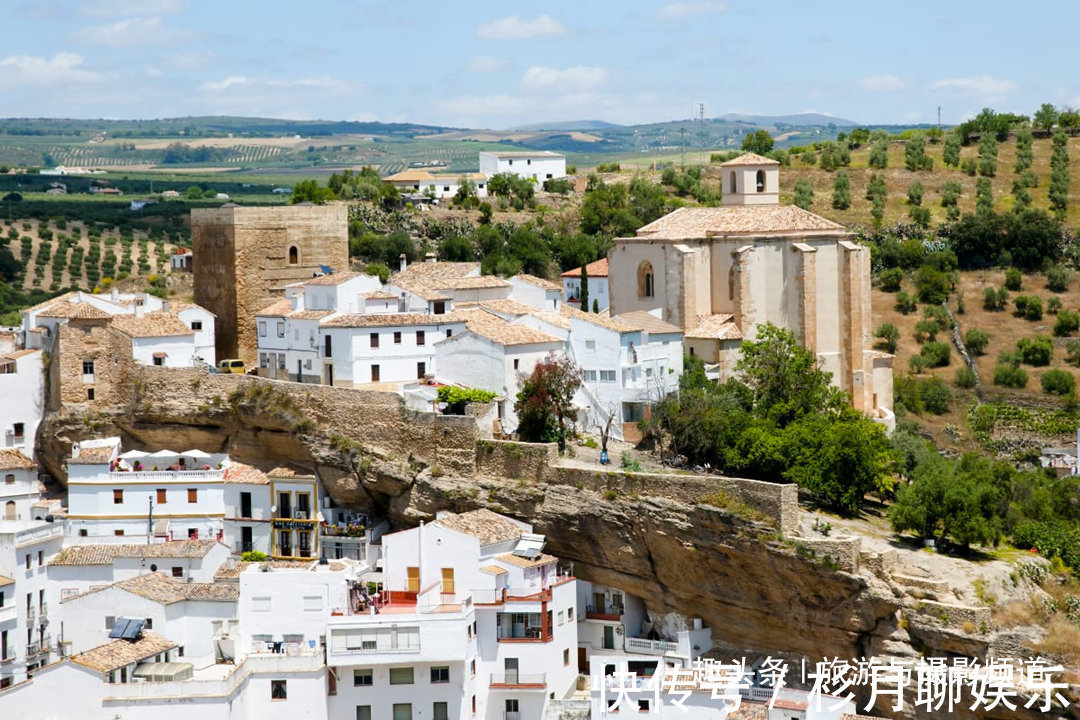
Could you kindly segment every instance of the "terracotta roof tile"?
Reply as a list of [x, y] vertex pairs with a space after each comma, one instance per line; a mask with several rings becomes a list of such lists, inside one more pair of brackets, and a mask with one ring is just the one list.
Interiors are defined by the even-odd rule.
[[315, 286], [337, 286], [355, 278], [359, 277], [363, 274], [352, 271], [342, 271], [319, 276], [305, 282], [304, 285]]
[[33, 470], [37, 468], [37, 464], [20, 450], [12, 448], [0, 449], [0, 470], [11, 470], [18, 469]]
[[[608, 277], [609, 266], [607, 257], [605, 257], [585, 265], [587, 277]], [[561, 277], [566, 278], [580, 278], [581, 270], [580, 267], [562, 273]]]
[[333, 314], [337, 311], [334, 310], [326, 309], [306, 309], [293, 311], [288, 314], [288, 317], [292, 319], [311, 319], [320, 320]]
[[700, 207], [683, 207], [637, 230], [637, 238], [644, 240], [661, 240], [680, 241], [730, 235], [741, 236], [780, 235], [809, 233], [847, 234], [844, 226], [792, 205], [750, 205], [746, 206]]
[[292, 302], [287, 299], [280, 299], [256, 312], [256, 316], [265, 316], [284, 317], [293, 311]]
[[113, 452], [117, 449], [116, 446], [101, 446], [97, 447], [88, 447], [80, 448], [78, 455], [75, 457], [68, 458], [67, 463], [81, 465], [104, 464], [109, 463], [112, 458]]
[[698, 317], [698, 324], [692, 329], [685, 333], [685, 337], [691, 339], [730, 340], [743, 340], [743, 334], [734, 321], [734, 316], [729, 314], [716, 314], [714, 315], [706, 315]]
[[505, 346], [554, 343], [561, 343], [559, 339], [541, 331], [524, 325], [512, 325], [504, 322], [500, 325], [495, 325], [484, 323], [469, 324], [468, 330], [498, 345]]
[[208, 601], [235, 602], [239, 600], [239, 586], [228, 583], [190, 583], [176, 580], [157, 572], [151, 572], [133, 577], [67, 599], [62, 602], [69, 602], [88, 595], [105, 591], [111, 588], [117, 588], [163, 605], [172, 604], [189, 600]]
[[154, 312], [140, 316], [132, 315], [118, 315], [113, 317], [111, 326], [119, 331], [134, 338], [163, 337], [189, 336], [194, 335], [194, 331], [175, 315], [170, 313]]
[[753, 153], [745, 153], [719, 165], [722, 167], [727, 167], [761, 165], [777, 165], [781, 164], [776, 160]]
[[500, 315], [520, 316], [532, 314], [536, 311], [535, 307], [521, 303], [517, 301], [509, 299], [501, 299], [476, 302], [470, 302], [456, 303], [455, 308], [460, 310], [473, 309], [479, 309], [492, 311]]
[[63, 566], [108, 565], [113, 563], [116, 558], [161, 558], [196, 559], [205, 557], [219, 542], [211, 539], [189, 539], [180, 541], [146, 544], [107, 544], [71, 546], [64, 548], [54, 556], [49, 565]]
[[162, 654], [180, 646], [176, 643], [151, 631], [144, 630], [137, 641], [116, 640], [71, 657], [71, 661], [105, 674], [121, 668]]
[[322, 323], [320, 327], [339, 328], [355, 328], [409, 326], [436, 326], [466, 322], [466, 316], [458, 312], [452, 312], [438, 315], [415, 313], [354, 313], [337, 315]]
[[520, 538], [524, 530], [518, 525], [507, 518], [492, 511], [483, 508], [459, 514], [447, 514], [432, 523], [477, 538], [482, 546], [486, 546], [514, 539]]
[[434, 177], [429, 171], [425, 170], [409, 169], [384, 177], [382, 181], [391, 183], [398, 182], [420, 182], [433, 179]]
[[437, 290], [462, 290], [503, 288], [510, 287], [510, 283], [500, 278], [493, 275], [481, 275], [483, 276], [452, 278], [435, 280], [431, 281], [431, 286]]
[[624, 322], [606, 315], [582, 311], [564, 304], [560, 309], [561, 313], [569, 318], [591, 323], [600, 327], [622, 333], [639, 331], [641, 328], [636, 326], [632, 323]]
[[104, 319], [114, 317], [109, 313], [87, 302], [78, 302], [62, 301], [51, 306], [46, 310], [39, 313], [40, 317], [64, 318], [69, 319]]
[[495, 575], [507, 574], [509, 572], [505, 569], [497, 565], [486, 565], [479, 568], [479, 571], [486, 574]]
[[542, 553], [536, 557], [531, 559], [517, 556], [510, 553], [506, 553], [496, 557], [497, 560], [520, 568], [529, 568], [554, 562], [557, 562], [557, 558], [553, 556]]
[[683, 333], [681, 328], [656, 317], [647, 311], [640, 310], [638, 311], [633, 311], [614, 316], [613, 320], [634, 326], [639, 329], [644, 330], [651, 334]]
[[225, 483], [238, 484], [263, 485], [268, 484], [268, 478], [266, 474], [254, 467], [246, 464], [235, 461], [231, 461], [229, 466], [225, 472], [224, 479]]
[[30, 355], [43, 352], [42, 350], [37, 348], [28, 348], [20, 350], [15, 350], [4, 354], [2, 358], [14, 360]]
[[523, 273], [520, 273], [510, 278], [510, 280], [516, 279], [542, 289], [552, 291], [562, 291], [562, 286], [549, 280], [532, 275]]
[[5, 586], [14, 584], [16, 582], [11, 578], [4, 576], [0, 576], [0, 588]]

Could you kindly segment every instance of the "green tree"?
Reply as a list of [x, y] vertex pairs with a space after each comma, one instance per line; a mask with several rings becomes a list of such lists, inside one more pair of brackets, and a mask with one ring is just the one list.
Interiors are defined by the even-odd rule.
[[956, 132], [950, 132], [945, 139], [943, 147], [943, 163], [947, 166], [955, 168], [960, 166], [961, 138]]
[[1055, 368], [1044, 373], [1040, 380], [1043, 392], [1047, 394], [1067, 395], [1075, 390], [1075, 377], [1068, 371]]
[[1058, 293], [1065, 292], [1068, 286], [1069, 276], [1068, 271], [1063, 267], [1059, 265], [1050, 268], [1046, 274], [1047, 288], [1053, 292]]
[[1021, 338], [1016, 345], [1016, 358], [1023, 364], [1040, 367], [1050, 365], [1053, 355], [1053, 342], [1051, 338], [1044, 336], [1037, 336], [1032, 338]]
[[964, 337], [964, 344], [968, 351], [975, 355], [984, 355], [990, 339], [990, 335], [986, 332], [977, 328], [971, 328], [966, 333]]
[[881, 170], [887, 168], [888, 162], [888, 141], [885, 139], [881, 139], [874, 142], [871, 148], [868, 162], [870, 167]]
[[993, 200], [992, 187], [989, 178], [981, 177], [976, 181], [976, 212], [979, 214], [993, 214]]
[[195, 200], [202, 199], [204, 196], [203, 190], [200, 186], [192, 185], [185, 190], [185, 198], [189, 200]]
[[843, 210], [849, 208], [851, 200], [850, 195], [850, 181], [846, 172], [841, 171], [835, 176], [832, 200], [832, 208]]
[[987, 177], [995, 177], [997, 166], [997, 144], [993, 135], [985, 132], [980, 138], [978, 149], [979, 159], [979, 165], [978, 170], [980, 176]]
[[1005, 274], [1004, 283], [1005, 287], [1011, 291], [1019, 291], [1022, 289], [1023, 275], [1021, 271], [1017, 268], [1013, 267], [1007, 269]]
[[924, 189], [922, 183], [916, 180], [909, 188], [907, 194], [907, 201], [910, 206], [921, 206], [923, 201]]
[[1064, 132], [1059, 131], [1054, 137], [1054, 144], [1051, 157], [1051, 175], [1049, 189], [1050, 206], [1056, 216], [1060, 219], [1065, 217], [1068, 205], [1069, 173], [1068, 167], [1069, 161], [1067, 146], [1067, 137]]
[[572, 424], [574, 415], [573, 397], [581, 385], [580, 371], [568, 357], [549, 354], [546, 359], [536, 364], [530, 374], [519, 374], [520, 389], [517, 395], [514, 408], [519, 420], [517, 431], [527, 442], [557, 442], [561, 451], [565, 450], [568, 425]]
[[1049, 133], [1058, 122], [1059, 118], [1059, 114], [1056, 108], [1050, 103], [1043, 103], [1040, 107], [1034, 114], [1032, 118], [1032, 123], [1035, 127], [1040, 128]]
[[901, 288], [901, 283], [903, 279], [903, 270], [898, 267], [892, 267], [881, 271], [878, 276], [879, 285], [884, 292], [898, 292]]
[[951, 461], [937, 455], [929, 455], [916, 467], [911, 482], [900, 488], [888, 515], [895, 532], [912, 532], [921, 537], [952, 541], [964, 547], [974, 544], [996, 545], [1002, 535], [1003, 527], [1000, 515], [1001, 493], [990, 461], [974, 455], [967, 455], [959, 461]]
[[800, 178], [796, 183], [794, 190], [794, 204], [799, 207], [805, 210], [809, 210], [813, 204], [814, 196], [813, 186], [809, 180], [805, 178]]
[[580, 309], [584, 312], [588, 312], [589, 308], [589, 295], [588, 276], [586, 266], [584, 263], [580, 269]]
[[1026, 182], [1022, 177], [1014, 178], [1012, 185], [1012, 192], [1014, 199], [1014, 206], [1019, 209], [1025, 209], [1029, 207], [1032, 199]]
[[932, 170], [934, 160], [925, 153], [925, 138], [921, 135], [916, 134], [905, 141], [905, 167], [910, 171]]
[[884, 323], [875, 330], [875, 337], [879, 338], [882, 342], [877, 344], [879, 347], [889, 353], [895, 354], [900, 337], [900, 333], [897, 327], [891, 323]]
[[747, 134], [744, 138], [741, 146], [743, 151], [764, 155], [772, 150], [774, 145], [774, 140], [770, 134], [764, 130], [757, 130]]
[[438, 256], [440, 260], [450, 262], [464, 262], [476, 260], [472, 243], [468, 238], [460, 236], [452, 236], [441, 241], [438, 247]]
[[1026, 128], [1021, 128], [1017, 133], [1016, 148], [1016, 154], [1014, 166], [1014, 172], [1019, 175], [1031, 167], [1033, 163], [1033, 137], [1031, 131]]
[[292, 194], [290, 198], [290, 204], [295, 204], [305, 202], [309, 202], [318, 205], [322, 205], [334, 199], [334, 192], [329, 188], [324, 188], [320, 186], [317, 180], [311, 179], [299, 181], [294, 185]]
[[1063, 337], [1071, 335], [1080, 330], [1080, 315], [1073, 311], [1067, 310], [1061, 310], [1057, 315], [1053, 330], [1053, 334], [1058, 337]]

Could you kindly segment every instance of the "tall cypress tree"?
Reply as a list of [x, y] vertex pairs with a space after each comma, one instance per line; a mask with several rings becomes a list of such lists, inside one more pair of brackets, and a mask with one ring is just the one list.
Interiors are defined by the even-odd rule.
[[585, 263], [581, 265], [580, 272], [581, 272], [580, 279], [581, 290], [580, 293], [580, 309], [584, 312], [589, 312], [589, 296], [588, 277]]

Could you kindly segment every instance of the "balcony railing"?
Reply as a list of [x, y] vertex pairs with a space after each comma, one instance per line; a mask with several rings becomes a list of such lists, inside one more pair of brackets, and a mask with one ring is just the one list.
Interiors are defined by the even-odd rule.
[[52, 647], [52, 639], [50, 635], [43, 635], [40, 644], [40, 652], [46, 653], [50, 651]]
[[34, 642], [35, 643], [29, 643], [26, 648], [26, 654], [28, 658], [33, 657], [38, 655], [40, 651], [40, 647], [38, 643]]
[[490, 683], [490, 687], [495, 688], [532, 689], [546, 689], [546, 673], [538, 673], [530, 674], [511, 671], [503, 674], [491, 674]]
[[8, 648], [3, 652], [3, 656], [0, 659], [0, 665], [4, 665], [12, 662], [16, 659], [12, 648]]
[[590, 619], [612, 621], [619, 621], [623, 613], [623, 608], [616, 605], [601, 605], [597, 606], [591, 605], [587, 605], [586, 610], [586, 618]]
[[678, 644], [673, 642], [635, 638], [625, 638], [625, 651], [630, 652], [658, 655], [662, 655], [677, 652], [678, 648]]
[[521, 720], [521, 715], [520, 711], [504, 711], [503, 720]]
[[35, 608], [27, 608], [27, 625], [34, 625], [36, 622], [37, 616]]

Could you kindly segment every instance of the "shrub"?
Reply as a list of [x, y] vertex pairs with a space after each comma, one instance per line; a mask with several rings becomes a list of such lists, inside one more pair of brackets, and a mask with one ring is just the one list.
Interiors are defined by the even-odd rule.
[[879, 284], [881, 289], [886, 292], [898, 292], [901, 288], [901, 283], [903, 279], [903, 271], [899, 268], [889, 268], [879, 272]]
[[914, 299], [905, 291], [901, 291], [896, 294], [896, 310], [902, 314], [907, 315], [916, 310], [916, 304]]
[[916, 273], [915, 280], [917, 295], [920, 302], [931, 304], [940, 304], [946, 301], [952, 288], [952, 281], [946, 273], [924, 264]]
[[984, 291], [984, 301], [983, 306], [985, 310], [992, 311], [1002, 311], [1007, 303], [1008, 297], [1008, 292], [1005, 287], [993, 288], [988, 287]]
[[642, 467], [639, 461], [637, 460], [627, 452], [623, 452], [620, 457], [620, 464], [622, 468], [630, 472], [641, 472]]
[[966, 333], [964, 339], [964, 343], [968, 351], [976, 355], [984, 355], [991, 336], [986, 332], [977, 328], [971, 328]]
[[1066, 345], [1066, 362], [1075, 366], [1080, 366], [1080, 340], [1069, 340]]
[[1047, 300], [1046, 312], [1049, 314], [1056, 314], [1062, 309], [1062, 303], [1060, 298], [1056, 296], [1053, 296]]
[[1068, 371], [1055, 368], [1048, 371], [1041, 376], [1041, 383], [1043, 392], [1048, 394], [1067, 395], [1075, 389], [1075, 380], [1072, 374]]
[[925, 369], [926, 364], [924, 359], [919, 355], [914, 355], [909, 358], [909, 367], [912, 372], [916, 374], [921, 374]]
[[1053, 354], [1053, 344], [1051, 338], [1044, 336], [1037, 336], [1033, 338], [1023, 338], [1017, 342], [1016, 353], [1018, 360], [1023, 363], [1034, 366], [1046, 366], [1050, 364]]
[[1000, 364], [995, 368], [994, 377], [994, 384], [1003, 387], [1018, 389], [1023, 388], [1027, 385], [1028, 377], [1027, 373], [1023, 369], [1010, 364]]
[[1023, 277], [1021, 271], [1016, 268], [1010, 268], [1006, 271], [1005, 278], [1005, 287], [1009, 290], [1014, 291], [1018, 291], [1022, 289], [1022, 283]]
[[1066, 291], [1068, 284], [1068, 271], [1063, 267], [1059, 265], [1053, 267], [1046, 273], [1047, 281], [1047, 288], [1053, 292], [1062, 292]]
[[970, 389], [974, 387], [976, 383], [976, 376], [973, 370], [965, 364], [956, 370], [954, 382], [958, 387]]
[[1077, 312], [1066, 310], [1061, 310], [1058, 315], [1053, 330], [1055, 336], [1062, 337], [1070, 335], [1076, 332], [1080, 327], [1080, 316]]
[[951, 347], [947, 342], [935, 341], [929, 341], [923, 344], [919, 354], [923, 359], [927, 367], [941, 367], [946, 366], [950, 363], [951, 355]]
[[1014, 298], [1015, 315], [1031, 321], [1037, 321], [1042, 319], [1043, 313], [1043, 308], [1041, 299], [1036, 296], [1027, 296], [1021, 295]]
[[875, 336], [881, 340], [877, 345], [889, 353], [895, 353], [900, 335], [898, 328], [893, 323], [884, 323], [879, 326], [875, 332]]
[[951, 400], [951, 391], [945, 382], [935, 376], [923, 379], [908, 377], [898, 381], [896, 387], [896, 400], [904, 405], [908, 409], [919, 414], [928, 412], [939, 415], [949, 411]]
[[240, 560], [244, 562], [261, 562], [266, 560], [267, 558], [266, 554], [260, 551], [247, 551], [247, 552], [242, 553]]

